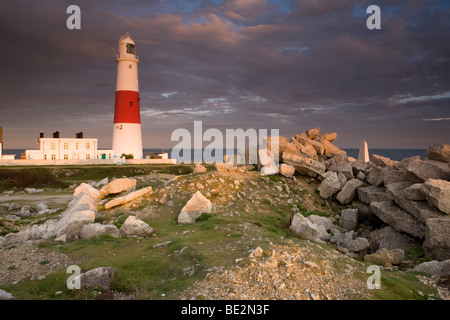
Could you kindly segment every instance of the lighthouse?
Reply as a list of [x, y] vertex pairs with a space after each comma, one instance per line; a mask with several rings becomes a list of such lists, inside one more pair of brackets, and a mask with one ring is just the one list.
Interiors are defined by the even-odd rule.
[[117, 76], [113, 138], [113, 148], [115, 155], [120, 156], [123, 154], [132, 154], [134, 159], [143, 159], [142, 139], [140, 115], [140, 105], [138, 75], [138, 65], [139, 61], [136, 55], [136, 46], [128, 33], [119, 39], [117, 61]]

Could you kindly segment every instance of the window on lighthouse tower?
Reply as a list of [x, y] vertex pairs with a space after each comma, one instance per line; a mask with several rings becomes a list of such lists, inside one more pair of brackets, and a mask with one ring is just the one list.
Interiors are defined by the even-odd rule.
[[126, 46], [127, 48], [126, 52], [129, 54], [133, 54], [134, 56], [135, 52], [135, 45], [131, 44], [127, 44]]

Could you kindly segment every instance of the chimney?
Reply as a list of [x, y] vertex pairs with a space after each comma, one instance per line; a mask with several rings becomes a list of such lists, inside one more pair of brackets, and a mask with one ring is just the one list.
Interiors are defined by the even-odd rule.
[[42, 131], [40, 131], [39, 137], [42, 138], [44, 138], [44, 132]]
[[59, 131], [57, 131], [53, 133], [53, 138], [59, 138], [60, 136], [60, 135]]
[[76, 133], [76, 138], [79, 139], [83, 139], [83, 132], [78, 132], [80, 133]]

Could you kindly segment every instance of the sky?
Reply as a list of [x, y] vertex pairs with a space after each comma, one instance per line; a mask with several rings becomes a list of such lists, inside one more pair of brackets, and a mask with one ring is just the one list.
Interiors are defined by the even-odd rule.
[[[280, 135], [290, 138], [310, 128], [320, 127], [323, 133], [338, 132], [338, 139], [333, 143], [342, 148], [358, 148], [364, 139], [371, 148], [423, 148], [436, 143], [450, 143], [450, 2], [441, 0], [332, 0], [196, 0], [180, 1], [158, 0], [98, 0], [94, 1], [30, 0], [1, 0], [0, 5], [0, 122], [4, 135], [4, 148], [36, 148], [35, 141], [42, 129], [47, 137], [57, 130], [64, 137], [75, 137], [76, 132], [83, 131], [85, 137], [98, 138], [100, 148], [111, 148], [112, 142], [116, 77], [116, 62], [112, 48], [116, 49], [119, 37], [129, 32], [137, 46], [143, 142], [145, 148], [169, 148], [178, 143], [171, 141], [172, 132], [180, 127], [193, 132], [194, 121], [203, 121], [203, 130], [210, 128], [225, 129], [279, 129]], [[70, 30], [66, 27], [67, 7], [74, 4], [81, 8], [81, 30]], [[369, 16], [365, 11], [372, 4], [381, 8], [381, 30], [369, 30], [365, 24]]]

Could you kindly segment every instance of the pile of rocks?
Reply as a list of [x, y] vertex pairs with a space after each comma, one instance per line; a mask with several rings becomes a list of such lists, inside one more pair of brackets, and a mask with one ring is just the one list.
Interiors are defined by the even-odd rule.
[[[427, 158], [423, 160], [418, 157], [407, 158], [399, 162], [377, 155], [372, 155], [371, 161], [363, 162], [347, 156], [345, 152], [330, 143], [337, 137], [336, 133], [319, 136], [320, 128], [314, 128], [306, 131], [288, 140], [283, 137], [278, 137], [278, 147], [273, 149], [273, 139], [267, 138], [267, 150], [278, 149], [278, 154], [272, 154], [273, 158], [279, 156], [281, 173], [287, 172], [286, 176], [297, 174], [315, 178], [321, 183], [318, 189], [321, 199], [335, 201], [342, 205], [349, 205], [369, 216], [375, 217], [391, 227], [389, 234], [397, 232], [396, 238], [411, 238], [409, 242], [418, 241], [422, 243], [426, 255], [438, 260], [450, 259], [450, 145], [431, 145], [427, 151]], [[297, 215], [293, 220], [291, 230], [296, 234], [309, 239], [328, 239], [327, 232]], [[347, 233], [343, 235], [335, 234], [340, 231], [336, 229], [331, 239], [344, 243], [348, 240], [354, 240], [355, 235]], [[360, 240], [361, 247], [363, 242], [368, 245], [368, 241]]]
[[[151, 187], [145, 188], [135, 191], [136, 183], [136, 179], [122, 178], [111, 181], [98, 190], [91, 185], [83, 183], [74, 190], [74, 196], [72, 201], [68, 204], [68, 208], [60, 215], [59, 219], [49, 219], [41, 224], [35, 224], [20, 232], [7, 234], [0, 243], [5, 247], [35, 240], [46, 239], [56, 237], [56, 241], [64, 242], [79, 239], [88, 239], [100, 236], [106, 234], [117, 238], [121, 234], [129, 236], [146, 237], [152, 234], [153, 230], [149, 225], [133, 216], [129, 216], [119, 230], [114, 224], [104, 224], [96, 223], [97, 212], [98, 206], [105, 195], [123, 195], [110, 200], [106, 200], [105, 208], [111, 208], [131, 201], [152, 191]], [[49, 210], [42, 206], [41, 211]]]

